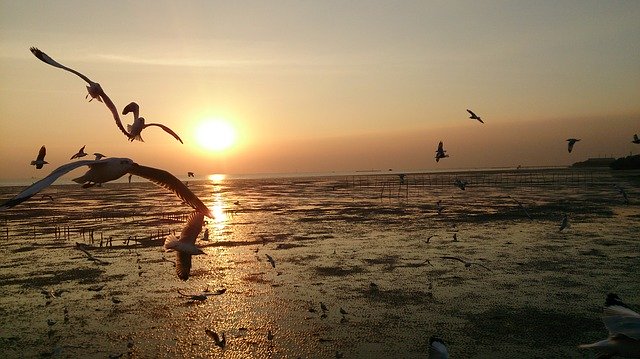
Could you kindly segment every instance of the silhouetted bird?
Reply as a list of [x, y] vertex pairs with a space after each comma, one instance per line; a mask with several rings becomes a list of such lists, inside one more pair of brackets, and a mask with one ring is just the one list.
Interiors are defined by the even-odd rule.
[[632, 143], [639, 144], [640, 144], [640, 137], [639, 139], [638, 134], [634, 134], [633, 138]]
[[474, 119], [480, 122], [480, 123], [484, 123], [480, 117], [475, 114], [475, 113], [468, 109], [467, 110], [467, 111], [470, 115], [469, 119]]
[[79, 151], [70, 158], [71, 159], [79, 158], [83, 157], [87, 155], [88, 154], [84, 152], [86, 145], [85, 145], [81, 147]]
[[566, 140], [568, 143], [568, 152], [571, 153], [575, 143], [581, 140], [579, 139], [571, 138]]
[[44, 145], [40, 147], [40, 149], [36, 159], [37, 160], [31, 161], [31, 165], [34, 165], [36, 169], [42, 169], [44, 164], [48, 164], [48, 162], [44, 160], [46, 153], [46, 149]]
[[443, 149], [443, 143], [441, 140], [438, 145], [438, 147], [436, 151], [436, 155], [435, 158], [436, 162], [440, 162], [438, 161], [442, 158], [450, 157], [446, 154], [446, 150]]
[[145, 124], [145, 120], [143, 117], [139, 117], [139, 107], [137, 103], [131, 102], [123, 109], [122, 114], [125, 115], [129, 113], [129, 112], [133, 112], [134, 117], [134, 121], [132, 125], [127, 125], [127, 129], [129, 133], [129, 140], [133, 141], [134, 139], [139, 141], [144, 142], [141, 136], [141, 131], [150, 126], [155, 126], [159, 127], [171, 135], [181, 143], [184, 143], [177, 134], [167, 126], [157, 123], [153, 123]]

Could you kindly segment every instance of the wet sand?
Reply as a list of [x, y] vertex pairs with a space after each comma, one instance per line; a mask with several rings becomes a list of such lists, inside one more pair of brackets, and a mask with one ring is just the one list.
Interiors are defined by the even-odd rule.
[[[207, 255], [194, 257], [190, 280], [180, 282], [173, 266], [174, 254], [162, 251], [163, 235], [181, 229], [190, 210], [171, 194], [148, 183], [116, 184], [85, 190], [75, 186], [53, 186], [44, 192], [54, 199], [39, 196], [0, 215], [0, 351], [7, 357], [57, 356], [62, 357], [271, 357], [334, 358], [337, 352], [348, 358], [388, 357], [425, 358], [430, 335], [443, 337], [453, 358], [522, 358], [547, 357], [588, 358], [594, 355], [576, 345], [603, 339], [607, 333], [599, 317], [606, 293], [615, 292], [634, 309], [640, 309], [640, 239], [640, 177], [638, 173], [582, 172], [577, 181], [570, 170], [558, 170], [556, 174], [541, 171], [529, 176], [531, 182], [498, 179], [498, 174], [482, 175], [459, 174], [471, 182], [464, 192], [453, 186], [448, 174], [430, 175], [431, 184], [416, 175], [407, 175], [408, 187], [399, 185], [397, 176], [379, 176], [249, 180], [191, 181], [190, 186], [217, 215], [208, 221], [209, 241], [197, 241]], [[177, 292], [190, 293], [223, 288], [227, 291], [201, 302], [188, 300]], [[223, 350], [205, 333], [205, 329], [226, 333], [227, 343]], [[441, 256], [455, 256], [483, 264], [491, 270], [446, 259]], [[632, 201], [626, 206], [612, 184], [623, 185]], [[569, 214], [571, 228], [558, 232], [563, 212]], [[18, 192], [20, 188], [0, 187], [3, 200]], [[508, 195], [520, 201], [534, 217], [530, 220]], [[446, 209], [439, 216], [434, 207], [439, 198]], [[273, 269], [264, 254], [274, 257], [277, 266]], [[78, 241], [93, 258], [76, 248]], [[269, 329], [275, 337], [267, 339]]]

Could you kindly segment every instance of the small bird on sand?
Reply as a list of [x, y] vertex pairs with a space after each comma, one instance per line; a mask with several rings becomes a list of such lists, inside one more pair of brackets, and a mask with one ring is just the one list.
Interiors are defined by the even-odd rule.
[[125, 115], [132, 111], [134, 117], [134, 121], [132, 125], [127, 125], [127, 129], [129, 133], [129, 141], [137, 140], [143, 142], [144, 142], [141, 136], [141, 132], [146, 128], [150, 126], [155, 126], [159, 127], [163, 130], [171, 135], [182, 144], [183, 142], [177, 134], [167, 126], [157, 123], [153, 123], [145, 124], [145, 120], [143, 117], [139, 117], [139, 106], [136, 102], [132, 102], [123, 108], [122, 114]]
[[446, 150], [443, 149], [443, 143], [441, 140], [438, 145], [438, 147], [436, 151], [436, 155], [435, 158], [436, 162], [439, 162], [440, 159], [445, 158], [450, 156], [446, 154]]
[[580, 141], [580, 139], [571, 138], [566, 140], [568, 143], [568, 152], [571, 153], [574, 146], [576, 142]]
[[224, 348], [226, 344], [226, 339], [225, 334], [223, 331], [220, 337], [215, 331], [214, 331], [207, 329], [205, 329], [205, 333], [211, 338], [214, 340], [215, 345], [219, 346], [219, 347], [224, 349]]
[[640, 144], [640, 139], [638, 135], [639, 134], [634, 134], [633, 138], [632, 143], [636, 144]]
[[470, 115], [469, 119], [474, 119], [484, 124], [484, 123], [480, 117], [475, 114], [475, 113], [468, 109], [467, 110], [467, 111]]
[[433, 336], [429, 339], [429, 346], [428, 359], [448, 359], [449, 357], [448, 351], [446, 346], [443, 340], [437, 337]]
[[70, 159], [80, 158], [85, 156], [88, 154], [84, 152], [86, 145], [85, 145], [81, 147], [77, 153], [73, 155]]
[[603, 312], [602, 320], [609, 333], [608, 338], [591, 344], [580, 344], [579, 348], [596, 350], [596, 358], [610, 358], [617, 356], [628, 358], [640, 358], [640, 314], [628, 308], [620, 299], [616, 294], [608, 293]]
[[42, 169], [44, 164], [48, 164], [48, 162], [44, 160], [46, 153], [46, 149], [44, 145], [40, 147], [40, 149], [38, 154], [36, 160], [31, 161], [30, 165], [34, 165], [36, 169]]
[[569, 227], [570, 225], [568, 221], [568, 215], [565, 213], [562, 220], [559, 230], [559, 232], [561, 232], [565, 229]]
[[459, 261], [459, 262], [463, 263], [466, 268], [468, 268], [472, 265], [476, 265], [484, 268], [485, 269], [490, 271], [490, 269], [482, 264], [477, 262], [470, 262], [460, 258], [451, 256], [443, 256], [440, 258], [445, 259], [447, 259]]
[[276, 266], [275, 260], [268, 254], [265, 254], [265, 257], [266, 255], [268, 261], [274, 269]]
[[456, 178], [454, 182], [455, 185], [462, 190], [465, 190], [468, 183], [467, 181], [461, 180], [458, 178]]

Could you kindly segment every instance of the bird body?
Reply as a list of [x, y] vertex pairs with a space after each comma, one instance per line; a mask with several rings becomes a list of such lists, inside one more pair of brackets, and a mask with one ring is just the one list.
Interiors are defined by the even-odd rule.
[[568, 152], [571, 153], [574, 146], [576, 142], [580, 141], [580, 139], [571, 138], [566, 140], [568, 143]]
[[95, 159], [95, 160], [99, 160], [105, 157], [107, 157], [101, 153], [94, 153]]
[[44, 145], [40, 148], [40, 149], [36, 159], [37, 160], [31, 161], [31, 165], [34, 165], [36, 169], [42, 169], [44, 164], [48, 164], [48, 162], [44, 160], [46, 153], [46, 149]]
[[450, 156], [446, 154], [446, 150], [443, 149], [443, 143], [441, 140], [438, 145], [438, 147], [436, 151], [436, 155], [435, 158], [436, 162], [439, 162], [440, 159], [445, 158]]
[[181, 232], [180, 237], [178, 237], [172, 234], [166, 237], [164, 247], [167, 250], [176, 250], [176, 271], [179, 278], [186, 281], [189, 277], [191, 266], [191, 256], [196, 255], [205, 254], [202, 250], [195, 245], [196, 239], [201, 232], [204, 221], [204, 215], [196, 211], [190, 215], [185, 226]]
[[80, 158], [85, 156], [88, 154], [84, 152], [86, 145], [85, 145], [81, 147], [77, 153], [73, 155], [70, 159]]
[[632, 143], [636, 144], [640, 144], [640, 139], [638, 135], [639, 134], [634, 134], [633, 138]]
[[474, 119], [484, 124], [484, 123], [480, 117], [478, 116], [472, 111], [468, 109], [466, 110], [470, 115], [469, 119]]

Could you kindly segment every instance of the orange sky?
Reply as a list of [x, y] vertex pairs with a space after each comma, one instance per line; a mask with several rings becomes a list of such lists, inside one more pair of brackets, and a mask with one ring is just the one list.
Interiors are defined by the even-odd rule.
[[[178, 174], [233, 173], [323, 172], [394, 168], [401, 171], [524, 165], [563, 165], [597, 156], [620, 156], [640, 152], [640, 145], [631, 144], [632, 135], [640, 132], [640, 2], [522, 2], [472, 1], [455, 3], [414, 1], [240, 2], [113, 2], [67, 1], [49, 2], [0, 0], [0, 156], [0, 179], [43, 177], [86, 144], [88, 152], [124, 157]], [[137, 101], [147, 122], [161, 122], [176, 131], [186, 143], [182, 145], [156, 127], [142, 132], [146, 142], [127, 142], [102, 103], [86, 103], [84, 82], [74, 75], [41, 63], [28, 50], [35, 45], [52, 57], [98, 81], [120, 109], [131, 101]], [[197, 142], [194, 129], [209, 118], [223, 119], [236, 129], [236, 145], [224, 151], [210, 151]], [[44, 143], [50, 165], [39, 171], [28, 165]], [[440, 139], [451, 156], [436, 164], [432, 156]], [[466, 107], [484, 117], [485, 125], [467, 119]], [[567, 137], [582, 138], [571, 155], [566, 152]]]

